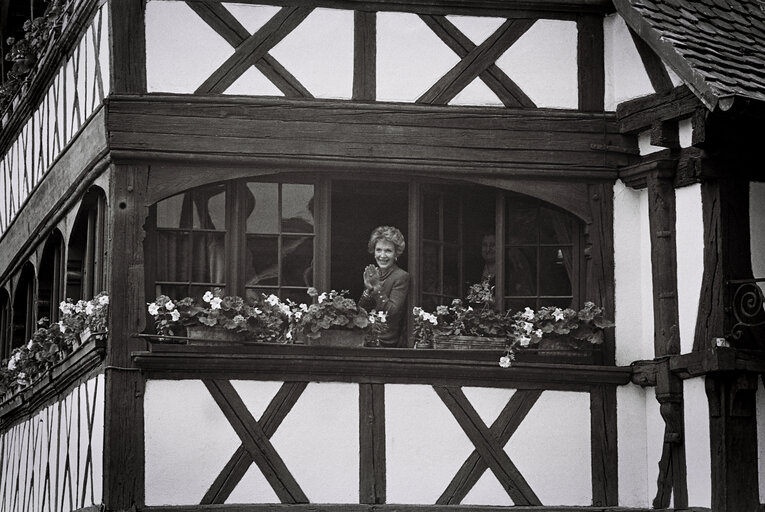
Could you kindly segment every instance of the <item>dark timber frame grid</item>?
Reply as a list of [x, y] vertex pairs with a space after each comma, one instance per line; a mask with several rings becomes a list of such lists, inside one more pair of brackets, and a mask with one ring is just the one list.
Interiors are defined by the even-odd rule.
[[[584, 297], [603, 306], [613, 318], [613, 235], [612, 188], [617, 166], [628, 163], [636, 141], [617, 132], [614, 116], [602, 112], [604, 83], [603, 68], [603, 34], [599, 24], [610, 3], [599, 0], [527, 3], [520, 11], [492, 2], [392, 2], [318, 1], [285, 6], [273, 21], [251, 35], [221, 9], [220, 2], [188, 0], [187, 4], [234, 48], [234, 54], [213, 73], [195, 95], [146, 94], [143, 2], [114, 2], [110, 10], [112, 92], [105, 117], [111, 159], [109, 232], [113, 234], [109, 264], [113, 314], [107, 360], [104, 471], [104, 501], [108, 511], [143, 507], [143, 385], [153, 375], [123, 369], [146, 362], [138, 355], [144, 344], [132, 336], [144, 330], [146, 263], [141, 249], [149, 205], [185, 189], [217, 181], [295, 170], [310, 171], [320, 184], [330, 173], [374, 176], [464, 179], [535, 197], [575, 214], [585, 223]], [[375, 104], [375, 13], [383, 9], [420, 14], [459, 57], [459, 63], [417, 104]], [[496, 56], [524, 31], [530, 19], [571, 19], [580, 29], [577, 67], [580, 111], [563, 112], [537, 109], [493, 66]], [[316, 6], [356, 10], [353, 101], [312, 101], [309, 92], [268, 54]], [[613, 363], [613, 336], [609, 336], [603, 354], [603, 366], [567, 387], [590, 391], [592, 411], [593, 505], [617, 505], [615, 414], [615, 382], [597, 382]], [[362, 385], [361, 404], [365, 411], [359, 433], [371, 443], [362, 456], [362, 503], [384, 502], [379, 424], [383, 376]], [[472, 381], [471, 372], [453, 380], [437, 378], [439, 389], [470, 433], [481, 460], [493, 449], [488, 432], [501, 427], [476, 424], [458, 390]], [[254, 65], [285, 94], [285, 98], [224, 98], [215, 93]], [[485, 44], [473, 46], [443, 18], [449, 14], [504, 16], [508, 21]], [[456, 107], [441, 105], [476, 77], [489, 77], [508, 108]], [[259, 429], [246, 419], [240, 423], [246, 455], [230, 465], [240, 469], [255, 442], [267, 447], [268, 434], [278, 426], [277, 415]], [[490, 457], [485, 463], [510, 487], [523, 487], [506, 458]], [[348, 357], [339, 365], [321, 360], [323, 378], [345, 381]], [[526, 400], [501, 428], [507, 437], [534, 395], [526, 392]], [[529, 384], [521, 369], [510, 380], [522, 389], [546, 389], [545, 383]], [[409, 219], [417, 219], [415, 198], [422, 184], [416, 180], [410, 189]], [[272, 365], [261, 373], [283, 381], [291, 369]], [[330, 255], [317, 253], [317, 277], [326, 275]], [[328, 222], [317, 219], [316, 238], [330, 240]], [[403, 368], [401, 362], [377, 361], [389, 376]], [[231, 379], [238, 371], [230, 368], [200, 378]], [[488, 377], [500, 370], [492, 360], [480, 372]], [[409, 239], [419, 240], [419, 225], [409, 225]], [[312, 382], [318, 376], [309, 371], [295, 382]], [[317, 194], [327, 201], [330, 188], [318, 185]], [[288, 483], [291, 499], [300, 501], [298, 490]], [[443, 374], [445, 366], [430, 367], [431, 375]], [[300, 137], [313, 124], [313, 140]], [[533, 493], [519, 491], [530, 504], [534, 502]], [[287, 483], [286, 476], [274, 465], [277, 478]], [[441, 499], [455, 501], [461, 490]], [[218, 399], [231, 403], [223, 390]], [[291, 387], [289, 395], [299, 394], [299, 387]], [[238, 356], [231, 363], [249, 362]], [[329, 285], [316, 279], [317, 288]]]

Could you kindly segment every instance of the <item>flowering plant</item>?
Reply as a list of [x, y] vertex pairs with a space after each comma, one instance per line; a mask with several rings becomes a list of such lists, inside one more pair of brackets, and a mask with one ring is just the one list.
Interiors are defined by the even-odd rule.
[[281, 341], [287, 329], [293, 309], [274, 295], [246, 299], [233, 295], [224, 295], [219, 287], [204, 293], [201, 303], [194, 298], [188, 297], [175, 301], [164, 295], [158, 296], [154, 302], [147, 304], [149, 313], [153, 316], [157, 334], [170, 336], [180, 334], [183, 327], [198, 325], [210, 327], [218, 327], [239, 332], [248, 332], [255, 340], [270, 342]]
[[103, 292], [88, 301], [80, 300], [75, 303], [70, 299], [61, 302], [59, 308], [61, 313], [59, 322], [51, 323], [45, 317], [38, 322], [39, 327], [25, 345], [15, 348], [8, 359], [3, 360], [0, 364], [0, 395], [11, 390], [24, 388], [32, 383], [38, 375], [64, 359], [80, 345], [82, 337], [86, 332], [103, 335], [107, 330], [109, 302], [109, 296]]
[[333, 328], [366, 330], [368, 341], [374, 342], [377, 336], [385, 329], [386, 313], [373, 311], [368, 312], [348, 296], [348, 290], [339, 291], [333, 290], [319, 294], [315, 288], [308, 288], [308, 295], [316, 300], [310, 306], [302, 304], [294, 310], [294, 329], [299, 333], [313, 339], [320, 338], [322, 330]]

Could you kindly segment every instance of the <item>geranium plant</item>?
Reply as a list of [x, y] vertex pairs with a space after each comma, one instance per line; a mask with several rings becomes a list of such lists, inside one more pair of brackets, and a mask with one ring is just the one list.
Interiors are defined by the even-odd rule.
[[0, 363], [0, 396], [9, 391], [21, 389], [31, 384], [42, 373], [64, 359], [78, 347], [85, 335], [103, 337], [108, 330], [109, 296], [104, 291], [89, 301], [81, 300], [75, 302], [70, 299], [60, 302], [59, 309], [61, 313], [59, 322], [51, 323], [45, 317], [38, 322], [39, 327], [25, 345], [16, 348], [11, 352], [10, 357]]
[[369, 343], [374, 344], [377, 336], [385, 329], [386, 316], [385, 312], [367, 311], [358, 305], [348, 294], [347, 290], [339, 291], [333, 290], [319, 294], [315, 288], [309, 288], [307, 294], [316, 300], [310, 305], [301, 304], [294, 309], [293, 323], [295, 331], [300, 335], [315, 339], [321, 337], [321, 331], [334, 328], [345, 329], [359, 329], [365, 331]]

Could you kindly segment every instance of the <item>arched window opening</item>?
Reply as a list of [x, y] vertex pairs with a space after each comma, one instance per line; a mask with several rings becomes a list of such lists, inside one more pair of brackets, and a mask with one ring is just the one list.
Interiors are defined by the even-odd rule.
[[4, 288], [0, 290], [0, 360], [7, 359], [10, 355], [10, 348], [11, 344], [10, 335], [11, 304], [10, 297], [7, 291]]
[[12, 307], [12, 319], [11, 350], [18, 347], [25, 345], [30, 338], [35, 328], [34, 293], [35, 275], [34, 270], [31, 264], [27, 262], [22, 271], [14, 295]]
[[99, 189], [92, 189], [84, 197], [72, 229], [69, 240], [66, 273], [66, 296], [76, 301], [81, 299], [86, 300], [103, 290], [101, 260], [103, 253], [103, 222], [105, 203], [103, 192]]
[[38, 277], [38, 301], [37, 306], [39, 318], [47, 318], [52, 322], [57, 321], [59, 314], [58, 305], [63, 299], [63, 238], [59, 231], [54, 231], [46, 241], [40, 262]]

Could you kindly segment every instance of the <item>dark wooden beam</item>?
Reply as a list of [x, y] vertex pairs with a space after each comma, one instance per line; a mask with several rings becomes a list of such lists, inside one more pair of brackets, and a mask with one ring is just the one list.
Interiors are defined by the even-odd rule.
[[390, 170], [402, 169], [407, 171], [433, 169], [494, 175], [573, 178], [578, 177], [613, 180], [616, 166], [628, 164], [628, 156], [612, 148], [628, 147], [632, 141], [616, 133], [613, 118], [603, 114], [544, 110], [449, 107], [390, 104], [360, 104], [349, 102], [251, 98], [214, 98], [182, 96], [153, 95], [140, 98], [115, 97], [110, 100], [108, 119], [113, 158], [144, 159], [153, 163], [158, 159], [177, 159], [189, 161], [251, 164], [256, 161], [293, 168], [304, 163], [312, 170], [323, 165], [357, 168], [382, 166]]
[[637, 50], [649, 79], [655, 92], [660, 93], [665, 93], [670, 91], [674, 87], [662, 60], [660, 58], [647, 43], [630, 28], [629, 32]]
[[[480, 79], [494, 92], [506, 107], [517, 107], [536, 108], [535, 104], [496, 64], [492, 64], [479, 74]], [[463, 60], [467, 55], [477, 47], [474, 43], [454, 26], [445, 16], [421, 15], [421, 18], [442, 41], [446, 44]]]
[[618, 458], [617, 425], [617, 409], [616, 388], [604, 386], [598, 386], [593, 388], [590, 394], [591, 428], [591, 457], [593, 505], [598, 506], [616, 506], [618, 502]]
[[642, 189], [648, 186], [649, 179], [650, 175], [660, 179], [672, 179], [675, 175], [678, 163], [678, 158], [677, 154], [668, 150], [664, 150], [646, 156], [641, 158], [640, 162], [622, 167], [619, 171], [619, 178], [628, 186], [635, 189]]
[[170, 344], [150, 344], [151, 352], [136, 352], [133, 356], [135, 364], [144, 370], [150, 378], [239, 378], [261, 380], [376, 383], [405, 383], [477, 386], [506, 388], [575, 390], [588, 391], [595, 385], [622, 385], [629, 382], [631, 372], [629, 367], [600, 366], [516, 361], [511, 368], [505, 369], [498, 366], [499, 353], [491, 351], [461, 351], [419, 350], [309, 347], [305, 346], [259, 345], [235, 347], [207, 347]]
[[359, 439], [360, 447], [359, 482], [359, 503], [376, 504], [386, 503], [386, 472], [385, 409], [384, 384], [359, 384]]
[[112, 93], [142, 93], [146, 91], [146, 49], [144, 19], [144, 1], [123, 1], [110, 4], [109, 15], [109, 39], [111, 43], [110, 56], [111, 65], [109, 67]]
[[354, 11], [354, 70], [352, 99], [357, 100], [374, 101], [376, 97], [376, 12], [370, 12]]
[[577, 35], [578, 39], [577, 50], [578, 90], [579, 97], [578, 104], [581, 111], [604, 111], [605, 84], [604, 49], [603, 17], [596, 15], [580, 15], [577, 20]]
[[705, 383], [710, 415], [710, 436], [712, 508], [715, 512], [736, 512], [759, 509], [758, 480], [757, 411], [756, 397], [758, 385], [758, 378], [757, 374], [723, 373], [706, 377]]
[[680, 379], [690, 379], [713, 374], [739, 372], [758, 374], [765, 373], [765, 351], [753, 349], [740, 349], [721, 346], [684, 354], [674, 355], [652, 360], [637, 361], [632, 364], [632, 373], [631, 380], [633, 384], [648, 387], [657, 385], [657, 374], [664, 361], [668, 361], [670, 371]]
[[533, 19], [509, 19], [481, 44], [468, 51], [461, 60], [418, 99], [416, 103], [440, 105], [446, 105], [460, 92], [477, 77], [484, 72], [516, 41], [537, 21]]
[[[679, 119], [692, 117], [701, 109], [705, 109], [699, 99], [685, 86], [681, 85], [671, 90], [624, 102], [617, 106], [616, 114], [621, 133], [634, 133], [648, 129], [658, 122], [675, 121]], [[700, 116], [696, 123], [703, 121]]]
[[[218, 512], [496, 512], [504, 507], [473, 505], [412, 505], [396, 504], [378, 505], [356, 504], [227, 504], [216, 506], [214, 510]], [[610, 507], [589, 506], [585, 507], [557, 506], [516, 506], [503, 508], [516, 512], [672, 512], [676, 509], [666, 510], [657, 510], [650, 508]], [[153, 506], [141, 508], [141, 512], [203, 512], [211, 510], [209, 506], [193, 505], [173, 505], [169, 506]], [[710, 512], [710, 508], [700, 507], [689, 507], [682, 512]]]
[[104, 420], [103, 497], [105, 507], [109, 510], [127, 510], [135, 506], [142, 506], [144, 497], [144, 457], [143, 406], [144, 379], [140, 371], [132, 366], [130, 353], [143, 347], [144, 343], [131, 335], [144, 329], [145, 312], [143, 242], [144, 236], [143, 225], [148, 211], [144, 201], [149, 167], [137, 165], [112, 165], [110, 177], [111, 187], [108, 200], [110, 214], [107, 223], [109, 263], [105, 267], [109, 269], [107, 289], [110, 295], [109, 346], [106, 363], [106, 383]]

